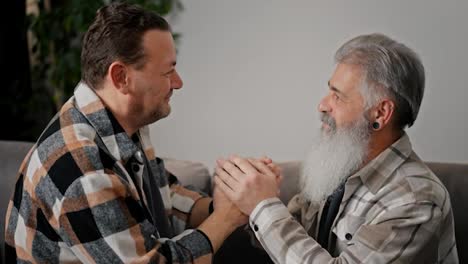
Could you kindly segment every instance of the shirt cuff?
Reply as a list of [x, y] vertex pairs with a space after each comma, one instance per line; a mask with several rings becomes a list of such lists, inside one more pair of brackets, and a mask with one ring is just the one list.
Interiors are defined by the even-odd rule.
[[212, 254], [214, 253], [213, 246], [209, 238], [204, 232], [199, 229], [196, 229], [196, 231], [197, 231], [205, 238], [208, 243]]
[[251, 228], [256, 234], [260, 232], [261, 233], [269, 227], [272, 223], [285, 218], [291, 217], [291, 215], [286, 207], [279, 198], [275, 197], [273, 198], [265, 199], [256, 206], [250, 215], [249, 220], [249, 224]]

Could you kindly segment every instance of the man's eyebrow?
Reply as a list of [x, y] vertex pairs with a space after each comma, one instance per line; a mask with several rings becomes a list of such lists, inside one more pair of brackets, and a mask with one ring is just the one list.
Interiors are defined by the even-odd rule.
[[331, 85], [329, 80], [328, 83], [329, 89], [341, 95], [346, 96], [344, 93], [334, 86]]

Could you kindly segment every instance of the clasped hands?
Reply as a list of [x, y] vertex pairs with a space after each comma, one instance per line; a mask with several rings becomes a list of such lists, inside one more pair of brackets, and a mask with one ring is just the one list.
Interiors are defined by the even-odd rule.
[[[244, 158], [234, 155], [227, 159], [221, 159], [217, 160], [217, 166], [215, 169], [215, 175], [214, 179], [215, 185], [215, 193], [219, 193], [214, 197], [215, 209], [218, 199], [223, 201], [226, 196], [233, 204], [235, 204], [242, 213], [248, 216], [262, 200], [278, 196], [282, 177], [280, 168], [269, 158], [265, 157], [258, 159], [248, 158]], [[222, 194], [218, 191], [221, 190]]]

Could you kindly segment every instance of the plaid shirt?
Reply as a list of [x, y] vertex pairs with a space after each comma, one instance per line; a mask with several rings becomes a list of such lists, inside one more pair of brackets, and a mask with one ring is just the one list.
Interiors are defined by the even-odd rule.
[[255, 208], [250, 217], [250, 223], [255, 235], [275, 263], [458, 263], [452, 211], [448, 192], [440, 181], [423, 163], [412, 150], [408, 136], [406, 134], [359, 171], [348, 178], [345, 187], [345, 192], [337, 216], [332, 225], [327, 249], [322, 248], [316, 241], [320, 219], [324, 203], [317, 204], [306, 202], [298, 195], [292, 198], [287, 208], [276, 198], [264, 200]]
[[159, 238], [159, 234], [149, 212], [145, 195], [142, 189], [142, 174], [129, 172], [125, 166], [128, 160], [134, 158], [142, 160], [140, 149], [125, 132], [95, 93], [85, 83], [80, 83], [75, 90], [74, 95], [62, 108], [45, 130], [22, 164], [12, 199], [9, 204], [6, 225], [6, 254], [9, 261], [18, 260], [36, 263], [82, 262], [89, 263], [210, 263], [212, 256], [211, 242], [200, 230], [185, 230], [194, 204], [202, 195], [185, 189], [176, 183], [169, 186], [163, 165], [156, 157], [150, 142], [148, 126], [140, 129], [138, 133], [148, 166], [140, 165], [137, 171], [151, 170], [158, 183], [166, 214], [170, 221], [171, 231], [179, 235], [172, 238]]

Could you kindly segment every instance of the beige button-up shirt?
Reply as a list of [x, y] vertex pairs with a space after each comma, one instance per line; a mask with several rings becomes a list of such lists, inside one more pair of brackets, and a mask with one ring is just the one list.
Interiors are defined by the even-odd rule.
[[277, 198], [265, 200], [256, 207], [250, 217], [250, 224], [257, 238], [275, 263], [458, 263], [458, 259], [454, 231], [453, 215], [448, 192], [441, 182], [426, 166], [413, 151], [408, 137], [406, 134], [359, 171], [348, 178], [345, 187], [345, 193], [336, 218], [332, 226], [328, 249], [324, 249], [316, 241], [323, 204], [312, 204], [305, 201], [298, 195], [292, 198], [287, 207]]

